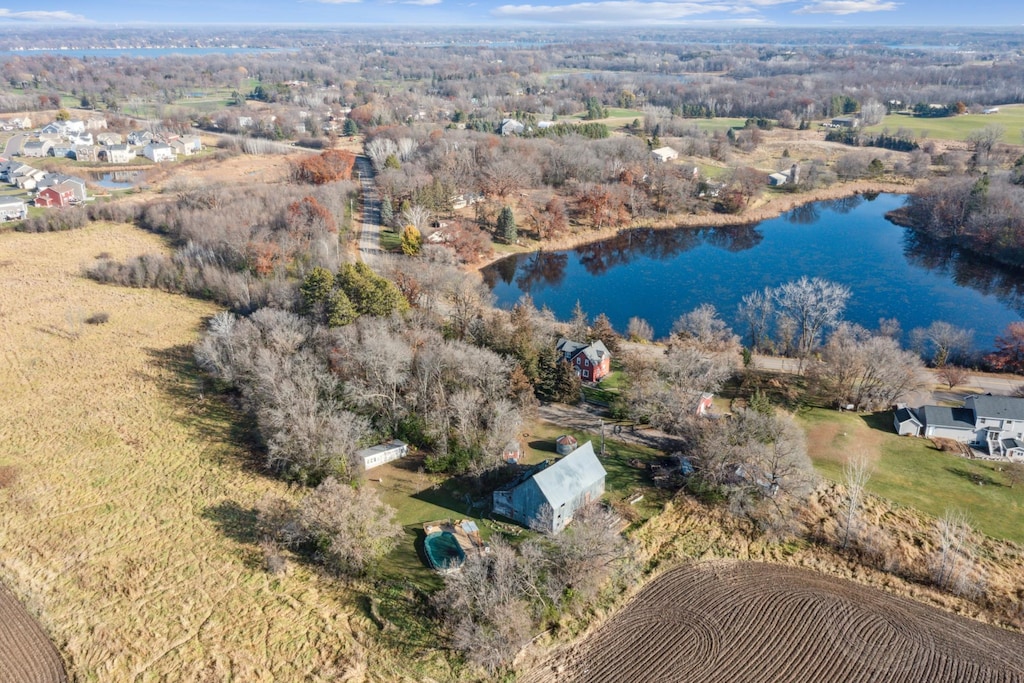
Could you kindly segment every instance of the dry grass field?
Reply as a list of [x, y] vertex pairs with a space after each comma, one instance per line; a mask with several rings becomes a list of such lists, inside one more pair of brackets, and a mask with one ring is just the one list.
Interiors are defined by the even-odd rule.
[[667, 572], [648, 585], [626, 607], [580, 643], [557, 651], [522, 679], [530, 683], [626, 681], [722, 682], [775, 681], [820, 683], [854, 681], [918, 681], [962, 683], [1024, 680], [1024, 636], [972, 621], [871, 588], [795, 568], [761, 563], [714, 561], [681, 567]]
[[[155, 291], [102, 286], [80, 277], [80, 267], [104, 251], [118, 259], [163, 248], [158, 239], [129, 226], [99, 224], [79, 231], [43, 234], [0, 234], [0, 460], [8, 484], [0, 489], [0, 576], [49, 633], [65, 661], [72, 681], [236, 681], [401, 680], [402, 675], [371, 644], [365, 629], [375, 629], [339, 583], [297, 563], [279, 577], [266, 574], [251, 535], [252, 506], [266, 490], [284, 488], [251, 468], [231, 429], [231, 417], [216, 400], [200, 398], [192, 373], [190, 348], [205, 317], [216, 311], [209, 304]], [[101, 311], [110, 315], [106, 324], [84, 324], [84, 318]]]

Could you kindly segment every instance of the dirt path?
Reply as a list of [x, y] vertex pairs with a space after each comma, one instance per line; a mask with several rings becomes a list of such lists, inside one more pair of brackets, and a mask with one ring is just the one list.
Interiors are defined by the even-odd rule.
[[[603, 420], [606, 439], [656, 449], [668, 453], [681, 450], [683, 444], [679, 439], [651, 427], [637, 425], [631, 421], [616, 420], [610, 417], [605, 409], [588, 404], [573, 406], [557, 403], [541, 404], [538, 413], [539, 417], [547, 422], [574, 430], [590, 433], [599, 437], [601, 433], [601, 424]], [[613, 433], [616, 426], [622, 427], [621, 433]]]

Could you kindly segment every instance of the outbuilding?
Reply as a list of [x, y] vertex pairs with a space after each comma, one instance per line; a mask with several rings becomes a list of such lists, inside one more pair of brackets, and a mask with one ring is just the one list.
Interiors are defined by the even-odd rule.
[[408, 452], [408, 445], [400, 440], [393, 440], [393, 441], [357, 451], [356, 454], [363, 466], [364, 470], [369, 470], [373, 468], [406, 456]]
[[589, 503], [599, 500], [605, 489], [606, 472], [593, 450], [592, 442], [588, 442], [553, 464], [539, 466], [507, 486], [497, 490], [492, 495], [493, 511], [527, 527], [551, 533], [558, 533], [571, 522], [576, 511]]

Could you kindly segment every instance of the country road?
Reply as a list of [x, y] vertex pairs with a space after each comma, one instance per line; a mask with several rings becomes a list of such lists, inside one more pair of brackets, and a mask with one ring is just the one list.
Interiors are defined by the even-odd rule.
[[362, 218], [359, 241], [360, 259], [373, 269], [376, 262], [383, 254], [380, 244], [381, 217], [380, 210], [380, 201], [374, 180], [374, 172], [370, 159], [358, 155], [356, 159], [356, 169], [360, 182]]

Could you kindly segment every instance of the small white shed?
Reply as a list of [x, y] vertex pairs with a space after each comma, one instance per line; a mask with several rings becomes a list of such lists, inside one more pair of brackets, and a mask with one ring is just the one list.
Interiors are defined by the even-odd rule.
[[360, 450], [356, 454], [361, 461], [365, 470], [369, 470], [373, 468], [406, 456], [408, 451], [408, 445], [400, 440], [393, 440], [391, 442]]

